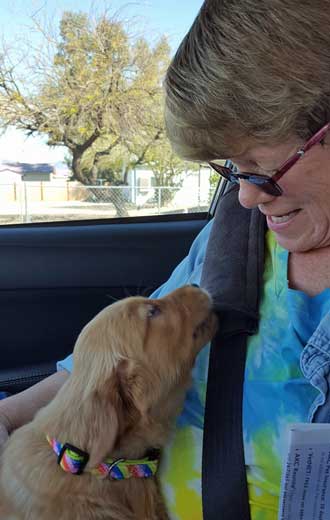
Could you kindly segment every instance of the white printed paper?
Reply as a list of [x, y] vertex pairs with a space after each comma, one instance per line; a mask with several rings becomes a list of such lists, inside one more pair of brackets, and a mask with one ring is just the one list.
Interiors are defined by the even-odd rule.
[[279, 515], [279, 520], [330, 520], [330, 424], [294, 424], [289, 430], [289, 441], [287, 457], [283, 468]]

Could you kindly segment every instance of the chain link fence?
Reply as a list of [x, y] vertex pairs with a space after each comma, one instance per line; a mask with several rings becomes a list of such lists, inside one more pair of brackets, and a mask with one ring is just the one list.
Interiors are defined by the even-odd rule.
[[195, 188], [159, 186], [143, 189], [139, 186], [86, 186], [70, 182], [53, 185], [53, 183], [41, 182], [23, 182], [14, 184], [0, 184], [0, 201], [1, 207], [0, 224], [13, 224], [17, 223], [105, 218], [127, 217], [175, 213], [184, 213], [206, 211], [210, 205], [215, 189], [209, 185]]

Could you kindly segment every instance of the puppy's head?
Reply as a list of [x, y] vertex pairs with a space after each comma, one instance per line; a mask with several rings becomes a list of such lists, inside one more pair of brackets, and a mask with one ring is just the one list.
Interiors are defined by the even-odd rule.
[[190, 381], [191, 368], [199, 351], [212, 337], [216, 329], [216, 318], [212, 311], [210, 298], [206, 292], [194, 286], [185, 286], [160, 299], [151, 299], [140, 297], [132, 297], [119, 301], [103, 310], [85, 328], [79, 337], [74, 351], [75, 361], [74, 374], [84, 374], [86, 391], [93, 395], [95, 409], [106, 407], [116, 430], [112, 440], [114, 446], [118, 435], [122, 436], [126, 432], [134, 425], [145, 423], [163, 415], [165, 421], [170, 420], [182, 403], [183, 396]]

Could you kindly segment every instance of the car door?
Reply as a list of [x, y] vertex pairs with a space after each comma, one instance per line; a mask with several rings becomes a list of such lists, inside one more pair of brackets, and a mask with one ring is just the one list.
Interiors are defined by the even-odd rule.
[[33, 384], [56, 370], [56, 361], [69, 354], [82, 327], [100, 310], [115, 300], [130, 295], [140, 294], [147, 295], [166, 280], [173, 269], [186, 255], [192, 242], [211, 216], [212, 209], [210, 214], [205, 213], [93, 221], [1, 226], [0, 231], [0, 330], [1, 346], [0, 391], [15, 393]]

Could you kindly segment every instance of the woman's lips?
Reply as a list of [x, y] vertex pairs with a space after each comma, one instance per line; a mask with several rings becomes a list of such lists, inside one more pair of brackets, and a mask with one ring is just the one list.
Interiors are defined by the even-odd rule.
[[276, 231], [284, 228], [287, 227], [301, 210], [299, 209], [290, 212], [286, 214], [277, 216], [273, 215], [267, 215], [267, 224], [270, 230]]

